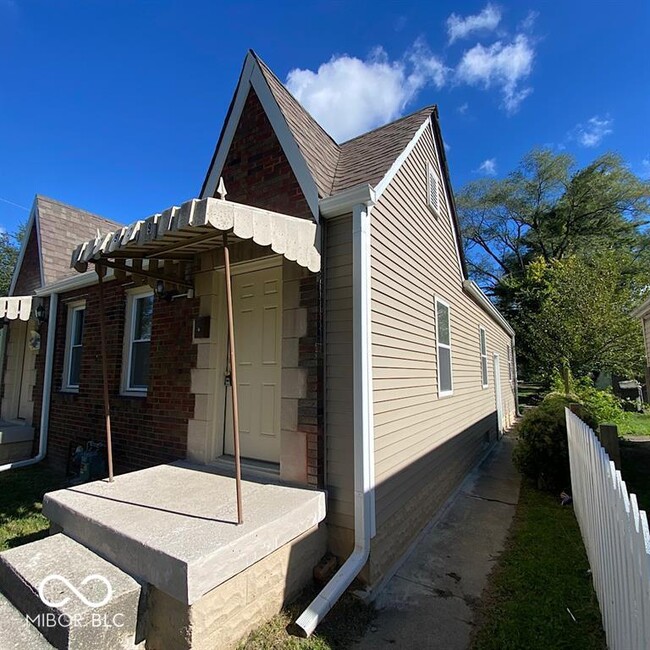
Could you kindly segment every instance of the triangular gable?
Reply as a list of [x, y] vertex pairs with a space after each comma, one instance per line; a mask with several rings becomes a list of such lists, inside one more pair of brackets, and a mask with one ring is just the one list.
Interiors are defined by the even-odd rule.
[[94, 237], [98, 231], [105, 233], [121, 226], [121, 224], [38, 194], [33, 203], [19, 254], [12, 278], [9, 295], [29, 295], [42, 286], [71, 276], [69, 265], [71, 254], [79, 239]]
[[250, 91], [254, 90], [275, 133], [300, 187], [314, 219], [319, 220], [318, 202], [319, 194], [318, 187], [294, 136], [266, 79], [259, 62], [253, 53], [249, 52], [246, 58], [236, 91], [228, 112], [217, 146], [200, 194], [201, 198], [214, 197], [225, 162]]

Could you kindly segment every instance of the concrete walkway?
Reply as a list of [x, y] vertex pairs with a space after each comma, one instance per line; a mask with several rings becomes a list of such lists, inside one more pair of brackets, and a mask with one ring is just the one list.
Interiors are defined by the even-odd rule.
[[425, 530], [413, 550], [376, 600], [378, 615], [366, 635], [355, 647], [364, 650], [391, 648], [463, 650], [468, 647], [474, 621], [474, 606], [479, 600], [495, 561], [502, 550], [518, 502], [520, 485], [519, 476], [512, 464], [511, 455], [514, 441], [506, 436], [467, 480], [456, 497], [440, 517]]

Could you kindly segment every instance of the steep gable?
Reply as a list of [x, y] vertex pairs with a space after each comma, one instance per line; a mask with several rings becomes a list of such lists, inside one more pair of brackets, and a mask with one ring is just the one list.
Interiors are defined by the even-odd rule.
[[292, 167], [254, 89], [250, 89], [240, 118], [221, 172], [228, 194], [228, 198], [234, 201], [299, 217], [310, 219], [312, 214]]
[[80, 239], [89, 239], [96, 236], [97, 232], [106, 233], [121, 227], [121, 224], [41, 195], [37, 195], [34, 201], [27, 226], [26, 238], [22, 245], [12, 280], [10, 295], [30, 295], [40, 287], [71, 276], [70, 263], [72, 252]]
[[24, 247], [19, 258], [16, 271], [10, 292], [10, 295], [23, 296], [30, 295], [41, 286], [42, 280], [39, 244], [36, 224], [34, 219], [30, 219], [30, 224], [29, 231], [25, 233], [26, 240]]

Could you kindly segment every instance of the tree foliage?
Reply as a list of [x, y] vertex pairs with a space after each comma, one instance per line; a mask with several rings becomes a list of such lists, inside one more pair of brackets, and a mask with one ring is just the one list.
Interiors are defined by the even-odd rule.
[[481, 180], [469, 184], [458, 194], [457, 201], [471, 271], [478, 283], [491, 292], [504, 275], [524, 273], [529, 263], [540, 256], [546, 262], [600, 249], [625, 248], [639, 255], [645, 255], [650, 247], [648, 237], [641, 233], [650, 212], [650, 184], [641, 180], [627, 169], [620, 157], [613, 154], [604, 154], [583, 169], [576, 169], [574, 160], [566, 154], [557, 155], [547, 150], [534, 150], [524, 158], [517, 170], [500, 180]]
[[13, 234], [5, 232], [0, 232], [0, 296], [5, 296], [8, 294], [21, 243], [25, 233], [25, 226], [21, 225], [17, 233]]
[[646, 228], [650, 207], [650, 184], [636, 177], [615, 154], [605, 154], [580, 170], [570, 156], [536, 149], [524, 158], [517, 170], [500, 180], [483, 180], [471, 183], [460, 192], [457, 200], [470, 270], [474, 278], [492, 297], [516, 329], [522, 376], [548, 379], [554, 371], [566, 365], [578, 376], [605, 370], [623, 374], [634, 374], [640, 372], [643, 352], [639, 324], [629, 315], [650, 282], [650, 237]]

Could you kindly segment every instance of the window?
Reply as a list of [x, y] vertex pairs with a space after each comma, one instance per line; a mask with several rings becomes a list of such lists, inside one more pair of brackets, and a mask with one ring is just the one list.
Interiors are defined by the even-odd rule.
[[450, 327], [450, 308], [448, 304], [436, 297], [435, 301], [436, 323], [437, 350], [438, 370], [438, 390], [439, 396], [451, 395], [453, 391], [452, 366], [451, 338]]
[[81, 361], [83, 345], [83, 333], [85, 314], [85, 302], [79, 302], [68, 305], [67, 320], [66, 339], [62, 388], [64, 390], [78, 390], [80, 381]]
[[480, 349], [481, 371], [481, 377], [482, 387], [484, 388], [488, 386], [488, 360], [486, 336], [486, 330], [481, 326], [479, 327]]
[[439, 215], [440, 209], [439, 189], [438, 184], [439, 186], [438, 178], [434, 169], [430, 163], [427, 163], [427, 202], [429, 207], [437, 217]]
[[128, 295], [127, 302], [126, 327], [123, 374], [123, 392], [129, 393], [142, 394], [146, 393], [148, 387], [149, 373], [149, 362], [152, 318], [153, 312], [153, 295], [151, 290], [147, 287], [132, 292]]
[[513, 356], [512, 347], [509, 345], [507, 345], [507, 349], [506, 351], [507, 355], [508, 369], [508, 379], [513, 382]]

